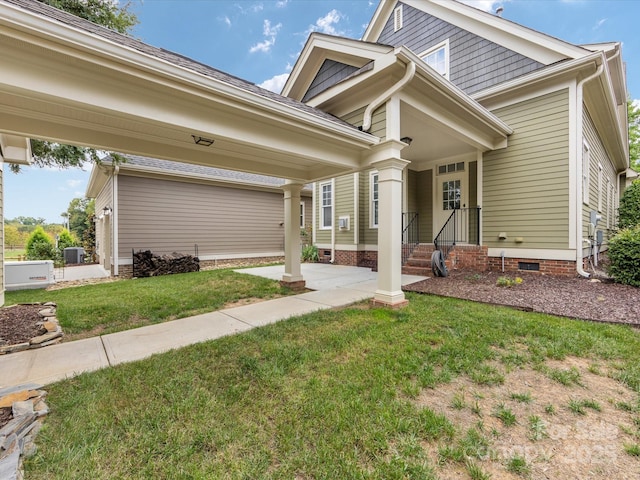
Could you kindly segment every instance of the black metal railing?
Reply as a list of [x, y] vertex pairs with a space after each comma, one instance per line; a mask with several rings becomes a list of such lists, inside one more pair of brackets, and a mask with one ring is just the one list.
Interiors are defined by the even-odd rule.
[[419, 243], [419, 228], [418, 213], [414, 212], [406, 212], [402, 214], [402, 265], [405, 264]]
[[480, 214], [481, 206], [465, 208], [454, 209], [442, 228], [434, 239], [434, 245], [436, 250], [441, 250], [445, 260], [452, 248], [457, 244], [461, 243], [473, 245], [480, 245]]

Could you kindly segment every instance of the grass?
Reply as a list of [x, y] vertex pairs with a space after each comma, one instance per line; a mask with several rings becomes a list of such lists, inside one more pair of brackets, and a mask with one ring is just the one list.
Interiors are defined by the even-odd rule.
[[226, 304], [249, 298], [267, 299], [290, 294], [290, 290], [281, 286], [278, 282], [260, 277], [237, 273], [228, 269], [129, 280], [48, 291], [40, 290], [25, 290], [5, 293], [5, 304], [47, 301], [58, 302], [57, 315], [68, 340], [84, 336], [114, 332], [218, 310]]
[[523, 457], [517, 456], [512, 456], [507, 462], [507, 467], [506, 467], [508, 471], [516, 474], [522, 476], [528, 476], [530, 472], [530, 468], [526, 461]]
[[517, 419], [514, 413], [510, 409], [506, 408], [504, 404], [499, 404], [493, 414], [493, 416], [501, 420], [504, 425], [508, 427], [517, 424]]
[[600, 412], [602, 409], [598, 402], [590, 399], [584, 399], [578, 400], [574, 399], [570, 399], [568, 405], [568, 409], [573, 413], [579, 415], [586, 415], [586, 411], [585, 408], [589, 408], [595, 411]]
[[533, 400], [530, 392], [526, 392], [524, 393], [514, 393], [510, 394], [510, 398], [518, 402], [523, 403], [530, 404]]
[[[402, 394], [407, 385], [435, 388], [451, 379], [478, 371], [480, 366], [495, 363], [496, 349], [518, 348], [527, 351], [530, 366], [553, 355], [608, 359], [619, 364], [618, 379], [640, 392], [639, 335], [629, 328], [581, 322], [444, 298], [409, 294], [410, 305], [399, 311], [372, 308], [364, 303], [348, 308], [317, 312], [240, 334], [158, 355], [145, 360], [82, 375], [47, 387], [50, 412], [38, 439], [38, 452], [26, 462], [26, 477], [32, 480], [56, 478], [82, 479], [90, 472], [92, 479], [186, 478], [316, 478], [369, 479], [436, 478], [437, 464], [426, 454], [425, 443], [440, 446], [441, 457], [481, 479], [483, 472], [466, 466], [486, 456], [494, 431], [485, 435], [481, 426], [459, 432], [445, 416]], [[512, 458], [502, 467], [524, 476], [529, 466]]]

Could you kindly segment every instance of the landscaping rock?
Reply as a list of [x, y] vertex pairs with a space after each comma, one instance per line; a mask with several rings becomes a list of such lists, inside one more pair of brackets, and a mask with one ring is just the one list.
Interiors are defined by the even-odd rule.
[[32, 338], [29, 343], [32, 345], [37, 344], [43, 344], [57, 338], [62, 337], [63, 334], [61, 329], [59, 329], [59, 330]]
[[60, 327], [58, 323], [54, 321], [47, 321], [42, 324], [42, 327], [49, 333], [57, 331]]
[[56, 311], [54, 309], [48, 308], [50, 309], [44, 309], [39, 311], [38, 313], [41, 317], [45, 318], [49, 317], [53, 317], [56, 315]]
[[21, 351], [26, 350], [30, 348], [30, 343], [26, 342], [24, 343], [15, 344], [11, 345], [8, 345], [0, 347], [0, 354], [12, 353]]

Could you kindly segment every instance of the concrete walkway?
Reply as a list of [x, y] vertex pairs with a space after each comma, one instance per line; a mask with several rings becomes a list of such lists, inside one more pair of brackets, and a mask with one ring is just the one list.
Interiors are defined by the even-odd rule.
[[[28, 383], [46, 385], [78, 374], [145, 358], [155, 354], [197, 343], [234, 334], [292, 317], [319, 310], [342, 306], [373, 297], [376, 287], [376, 273], [364, 268], [318, 264], [302, 264], [302, 273], [307, 282], [307, 286], [316, 291], [271, 300], [106, 335], [0, 356], [0, 388]], [[237, 270], [242, 273], [251, 274], [279, 280], [284, 272], [283, 265]], [[426, 277], [402, 275], [403, 285], [422, 280]]]

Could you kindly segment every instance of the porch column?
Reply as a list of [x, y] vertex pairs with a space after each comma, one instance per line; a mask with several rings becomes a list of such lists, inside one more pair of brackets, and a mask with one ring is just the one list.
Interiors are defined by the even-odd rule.
[[378, 222], [378, 265], [377, 288], [373, 301], [374, 304], [396, 307], [404, 306], [407, 302], [401, 288], [402, 250], [402, 233], [403, 171], [410, 162], [397, 158], [390, 158], [372, 163], [372, 166], [378, 170], [379, 217]]
[[287, 181], [282, 187], [284, 194], [284, 222], [285, 244], [285, 272], [282, 279], [283, 284], [295, 289], [304, 288], [305, 282], [301, 273], [301, 254], [300, 231], [300, 193], [303, 187], [301, 183]]

